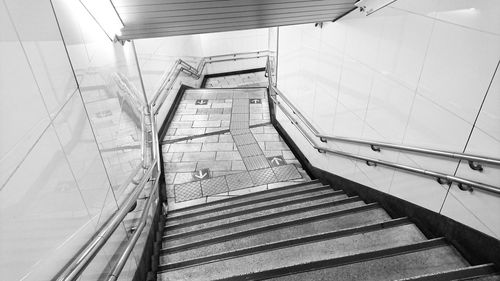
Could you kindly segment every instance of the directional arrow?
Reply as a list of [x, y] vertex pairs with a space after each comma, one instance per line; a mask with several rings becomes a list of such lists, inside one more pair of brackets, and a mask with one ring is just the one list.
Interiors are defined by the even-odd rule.
[[271, 162], [276, 164], [276, 166], [279, 166], [282, 160], [282, 159], [275, 157], [271, 160]]
[[271, 167], [275, 167], [282, 166], [287, 164], [285, 160], [284, 160], [282, 156], [269, 156], [271, 157], [267, 157], [267, 159], [271, 165]]
[[203, 179], [206, 175], [207, 177], [207, 173], [203, 173], [203, 171], [201, 170], [197, 172], [199, 173], [194, 175], [194, 176], [199, 179]]
[[195, 104], [198, 105], [204, 105], [208, 104], [208, 100], [206, 99], [199, 99], [195, 101]]
[[260, 104], [261, 102], [261, 100], [259, 99], [250, 99], [250, 103], [255, 104]]

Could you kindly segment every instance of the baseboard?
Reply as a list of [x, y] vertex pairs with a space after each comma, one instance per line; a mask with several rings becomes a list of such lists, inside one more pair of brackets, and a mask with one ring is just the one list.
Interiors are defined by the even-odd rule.
[[204, 75], [200, 88], [205, 88], [208, 79], [213, 78], [228, 76], [245, 74], [258, 72], [265, 71], [265, 67], [261, 67], [263, 68], [256, 68], [243, 70], [227, 72]]

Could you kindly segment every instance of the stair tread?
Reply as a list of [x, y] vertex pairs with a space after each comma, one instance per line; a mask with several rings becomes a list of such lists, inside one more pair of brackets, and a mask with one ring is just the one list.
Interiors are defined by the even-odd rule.
[[188, 232], [226, 224], [241, 221], [248, 219], [263, 217], [267, 215], [275, 214], [280, 213], [316, 205], [336, 202], [347, 197], [346, 195], [339, 195], [337, 196], [332, 196], [324, 198], [293, 204], [283, 206], [274, 208], [268, 208], [255, 212], [246, 212], [237, 216], [225, 217], [215, 220], [206, 222], [202, 222], [192, 225], [190, 224], [186, 226], [182, 225], [167, 226], [166, 231], [170, 234], [175, 234], [184, 233]]
[[220, 200], [205, 204], [189, 207], [172, 210], [168, 213], [168, 218], [175, 218], [179, 216], [186, 215], [192, 213], [196, 213], [208, 210], [225, 206], [230, 206], [235, 204], [239, 202], [247, 202], [262, 198], [267, 198], [272, 196], [293, 193], [301, 190], [305, 190], [323, 185], [318, 181], [311, 181], [307, 182], [267, 190], [234, 197]]
[[468, 265], [466, 261], [459, 255], [453, 247], [446, 245], [438, 247], [387, 257], [327, 268], [268, 279], [275, 281], [295, 281], [304, 280], [331, 281], [333, 276], [335, 280], [343, 280], [347, 281], [362, 280], [380, 281], [401, 279], [419, 275], [461, 268]]
[[272, 250], [247, 256], [238, 257], [226, 260], [214, 262], [186, 268], [182, 268], [166, 272], [160, 274], [162, 280], [195, 280], [218, 279], [241, 275], [311, 262], [345, 256], [403, 245], [405, 245], [426, 240], [425, 236], [418, 229], [414, 224], [407, 224], [399, 226], [332, 239], [304, 244], [285, 248]]
[[312, 190], [306, 194], [299, 194], [292, 196], [283, 197], [256, 203], [248, 205], [238, 206], [232, 208], [228, 208], [220, 210], [214, 210], [210, 212], [198, 214], [192, 214], [194, 215], [186, 218], [181, 217], [173, 218], [174, 219], [168, 218], [165, 226], [178, 225], [176, 224], [198, 221], [215, 217], [234, 214], [238, 212], [249, 211], [249, 209], [253, 209], [270, 207], [277, 204], [286, 204], [289, 202], [296, 200], [303, 201], [320, 195], [327, 196], [329, 193], [333, 196], [338, 196], [338, 198], [344, 198], [348, 196], [342, 192], [335, 192], [329, 187], [323, 187], [316, 190]]
[[349, 214], [320, 221], [312, 222], [283, 229], [277, 229], [244, 237], [233, 239], [227, 241], [216, 243], [182, 251], [167, 254], [165, 260], [169, 263], [181, 262], [192, 259], [214, 255], [218, 254], [267, 244], [307, 236], [365, 225], [385, 222], [391, 220], [390, 216], [381, 208], [366, 210], [361, 212]]
[[167, 235], [164, 238], [166, 244], [170, 247], [196, 241], [208, 239], [224, 235], [230, 233], [234, 233], [257, 228], [260, 227], [288, 222], [303, 218], [307, 218], [323, 214], [329, 214], [336, 211], [350, 209], [357, 207], [366, 205], [363, 201], [359, 200], [348, 203], [341, 204], [303, 212], [280, 216], [268, 219], [255, 221], [234, 226], [230, 227], [209, 230], [207, 231], [201, 230], [197, 232], [186, 235], [186, 233], [177, 235], [178, 239], [173, 239]]
[[494, 274], [492, 275], [476, 277], [466, 279], [462, 279], [459, 281], [500, 281], [500, 274]]

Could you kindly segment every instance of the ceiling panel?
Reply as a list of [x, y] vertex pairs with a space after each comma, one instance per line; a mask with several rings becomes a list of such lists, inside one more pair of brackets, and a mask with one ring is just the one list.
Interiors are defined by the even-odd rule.
[[357, 0], [311, 0], [307, 1], [301, 0], [225, 0], [112, 0], [115, 7], [124, 25], [120, 39], [133, 39], [216, 32], [246, 29], [263, 28], [304, 23], [310, 23], [334, 20], [355, 8], [354, 4]]

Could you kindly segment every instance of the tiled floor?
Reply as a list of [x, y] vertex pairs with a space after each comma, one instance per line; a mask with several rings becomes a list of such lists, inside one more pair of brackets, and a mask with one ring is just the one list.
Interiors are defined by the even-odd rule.
[[[269, 112], [265, 88], [253, 88], [249, 89], [195, 89], [186, 91], [165, 138], [162, 150], [165, 168], [165, 176], [167, 183], [167, 192], [169, 208], [174, 209], [186, 206], [203, 203], [227, 197], [285, 185], [292, 182], [309, 180], [299, 163], [272, 125], [269, 124]], [[271, 167], [272, 157], [278, 157], [279, 167]], [[214, 134], [207, 136], [202, 134]], [[207, 100], [202, 102], [196, 100]]]

